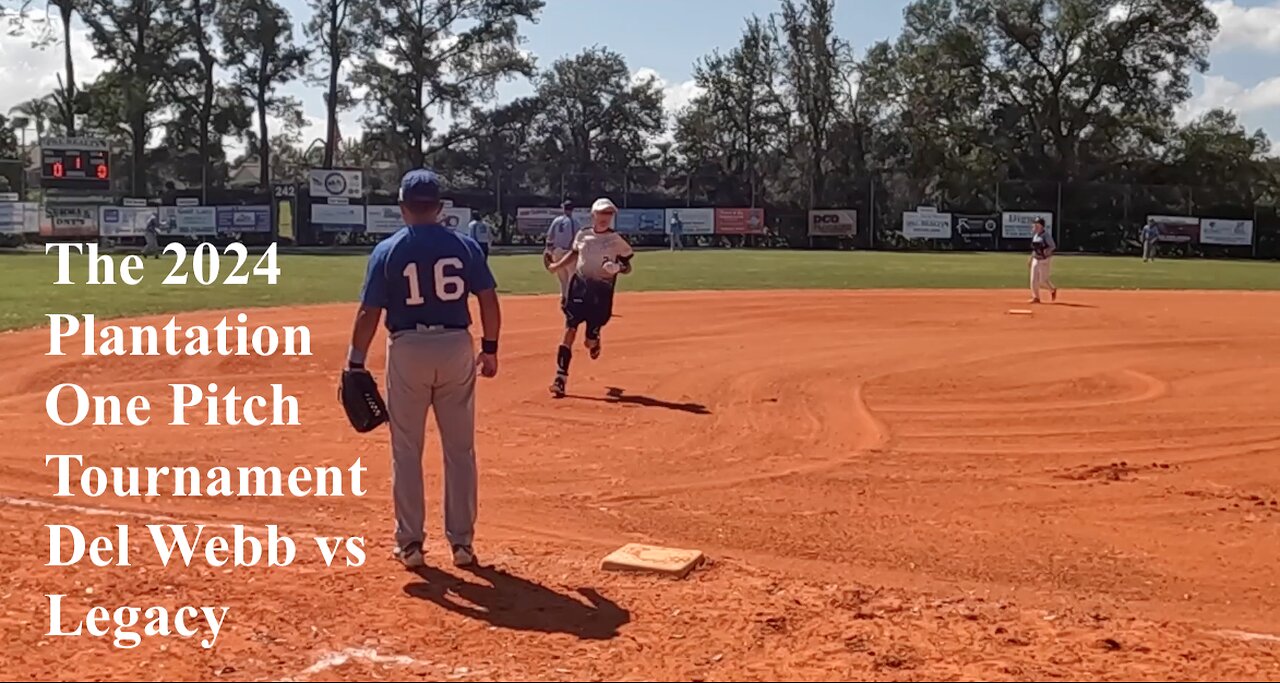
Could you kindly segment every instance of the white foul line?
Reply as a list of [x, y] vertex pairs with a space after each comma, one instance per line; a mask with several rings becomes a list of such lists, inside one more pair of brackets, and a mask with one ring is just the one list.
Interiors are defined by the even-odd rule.
[[402, 666], [408, 666], [416, 664], [430, 665], [431, 662], [420, 660], [404, 655], [381, 655], [375, 649], [361, 648], [348, 648], [341, 651], [325, 653], [311, 665], [293, 677], [282, 679], [286, 681], [294, 681], [308, 678], [333, 668], [339, 667], [353, 660], [360, 660], [375, 664]]
[[[18, 497], [0, 496], [0, 505], [6, 505], [100, 516], [144, 519], [156, 522], [202, 524], [209, 527], [233, 530], [238, 527], [245, 528], [265, 529], [266, 525], [254, 522], [237, 523], [218, 521], [195, 521], [183, 520], [167, 515], [162, 515], [141, 510], [84, 506], [66, 503], [56, 503], [44, 500]], [[296, 532], [310, 533], [308, 529], [291, 529]]]
[[1280, 636], [1263, 633], [1257, 633], [1235, 630], [1218, 630], [1210, 633], [1218, 636], [1237, 639], [1247, 641], [1256, 641], [1280, 643]]

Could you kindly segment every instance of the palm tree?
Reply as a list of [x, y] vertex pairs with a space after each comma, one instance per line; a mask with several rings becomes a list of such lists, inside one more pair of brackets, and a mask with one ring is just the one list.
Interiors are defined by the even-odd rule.
[[60, 87], [54, 95], [61, 112], [66, 128], [66, 134], [70, 137], [76, 136], [76, 124], [75, 119], [77, 95], [75, 82], [74, 65], [71, 46], [72, 28], [72, 22], [76, 9], [76, 3], [84, 0], [49, 0], [50, 4], [58, 8], [62, 23], [65, 71], [65, 80], [59, 75]]
[[15, 115], [15, 122], [19, 118], [28, 121], [24, 125], [24, 129], [28, 126], [34, 124], [38, 138], [43, 138], [48, 124], [54, 118], [56, 106], [49, 95], [44, 97], [36, 98], [21, 103], [11, 108], [8, 113]]
[[19, 146], [20, 150], [19, 157], [25, 160], [27, 155], [26, 132], [31, 124], [31, 120], [25, 116], [21, 115], [15, 115], [9, 118], [9, 126], [20, 135]]

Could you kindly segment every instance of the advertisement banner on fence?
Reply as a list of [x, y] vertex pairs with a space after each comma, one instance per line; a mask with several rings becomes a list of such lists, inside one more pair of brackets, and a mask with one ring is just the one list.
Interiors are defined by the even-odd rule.
[[952, 235], [952, 217], [950, 213], [940, 213], [929, 210], [920, 210], [912, 212], [902, 212], [902, 232], [905, 237], [911, 239], [950, 239]]
[[366, 232], [370, 234], [390, 234], [399, 230], [404, 224], [399, 205], [371, 205], [366, 207]]
[[666, 213], [661, 209], [619, 209], [615, 221], [615, 230], [620, 233], [627, 234], [665, 234], [664, 222]]
[[456, 231], [460, 230], [465, 231], [471, 219], [471, 209], [464, 207], [451, 206], [443, 209], [440, 217], [441, 223], [445, 226]]
[[81, 204], [46, 204], [39, 231], [42, 236], [75, 236], [79, 237], [94, 236], [98, 235], [98, 206]]
[[160, 207], [160, 230], [166, 234], [195, 236], [204, 235], [215, 235], [217, 231], [216, 208], [207, 206], [185, 206], [169, 207]]
[[1236, 246], [1250, 246], [1253, 242], [1253, 221], [1249, 220], [1227, 219], [1215, 219], [1208, 218], [1200, 220], [1200, 243], [1205, 244]]
[[362, 171], [358, 170], [323, 169], [310, 169], [309, 174], [309, 194], [313, 199], [332, 198], [342, 198], [355, 199], [363, 196]]
[[41, 206], [35, 202], [25, 202], [23, 213], [23, 227], [22, 232], [28, 234], [38, 234], [40, 229]]
[[269, 233], [271, 228], [270, 223], [270, 207], [265, 205], [254, 205], [250, 206], [224, 206], [216, 207], [216, 220], [218, 232], [223, 234], [230, 233]]
[[1159, 231], [1159, 242], [1166, 243], [1195, 243], [1199, 241], [1200, 229], [1200, 219], [1195, 217], [1177, 216], [1149, 215], [1146, 220], [1155, 224]]
[[151, 217], [158, 214], [157, 208], [101, 206], [99, 218], [100, 235], [110, 237], [136, 237], [144, 235], [147, 224]]
[[715, 234], [734, 235], [765, 234], [764, 208], [717, 208], [715, 212]]
[[1047, 211], [1042, 212], [1032, 211], [1003, 212], [1001, 236], [1005, 239], [1030, 239], [1032, 235], [1032, 224], [1037, 218], [1044, 219], [1046, 232], [1053, 236], [1054, 219], [1052, 213]]
[[556, 207], [518, 207], [517, 212], [517, 219], [516, 223], [517, 231], [524, 234], [545, 234], [548, 230], [552, 221], [563, 213], [563, 209]]
[[24, 205], [16, 202], [4, 201], [0, 203], [0, 234], [17, 234], [22, 232], [24, 223]]
[[851, 236], [856, 234], [857, 228], [857, 211], [853, 209], [832, 209], [828, 210], [810, 210], [808, 218], [808, 236]]
[[666, 232], [670, 234], [670, 227], [673, 218], [678, 218], [682, 226], [682, 235], [711, 235], [715, 233], [715, 210], [707, 208], [683, 208], [681, 209], [669, 209], [665, 211], [664, 221]]
[[311, 208], [311, 221], [320, 231], [331, 232], [365, 232], [365, 206], [344, 204], [313, 204]]
[[953, 214], [954, 226], [955, 233], [965, 241], [974, 242], [993, 242], [999, 218], [997, 215], [977, 214]]

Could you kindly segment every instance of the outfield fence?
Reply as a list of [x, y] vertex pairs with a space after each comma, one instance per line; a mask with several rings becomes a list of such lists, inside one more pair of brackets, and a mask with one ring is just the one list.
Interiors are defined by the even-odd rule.
[[[690, 179], [681, 187], [649, 187], [623, 182], [620, 191], [607, 182], [594, 188], [601, 191], [576, 198], [575, 218], [584, 225], [589, 219], [587, 207], [596, 194], [608, 194], [621, 208], [614, 227], [639, 246], [667, 246], [673, 218], [682, 226], [682, 243], [688, 247], [727, 247], [965, 251], [1027, 251], [1031, 221], [1043, 217], [1064, 252], [1135, 254], [1141, 251], [1137, 233], [1149, 219], [1161, 229], [1161, 255], [1280, 259], [1280, 214], [1276, 206], [1257, 203], [1239, 188], [1221, 188], [1010, 181], [950, 194], [931, 190], [906, 176], [878, 176], [828, 193], [838, 198], [813, 209], [784, 203], [752, 202], [752, 193], [717, 193], [699, 189], [703, 184]], [[178, 190], [147, 198], [60, 195], [31, 198], [0, 194], [0, 244], [70, 239], [95, 239], [127, 245], [141, 242], [148, 217], [156, 214], [166, 239], [239, 241], [252, 245], [278, 241], [303, 246], [375, 243], [400, 227], [394, 195], [363, 182], [359, 169], [316, 169], [307, 183], [281, 183], [268, 192], [253, 190]], [[508, 245], [538, 245], [565, 195], [456, 187], [444, 218], [453, 227], [463, 227], [477, 213], [494, 229], [493, 242]]]

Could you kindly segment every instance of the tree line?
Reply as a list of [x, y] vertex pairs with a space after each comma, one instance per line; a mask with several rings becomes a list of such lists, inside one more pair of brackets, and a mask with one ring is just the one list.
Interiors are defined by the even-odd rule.
[[[1218, 22], [1203, 0], [915, 0], [906, 7], [901, 35], [858, 50], [834, 27], [835, 0], [781, 0], [776, 13], [746, 19], [736, 45], [708, 52], [692, 66], [699, 94], [677, 112], [667, 112], [660, 82], [636, 77], [623, 55], [597, 45], [542, 66], [522, 48], [521, 26], [539, 19], [545, 0], [308, 0], [308, 16], [294, 17], [275, 0], [49, 0], [62, 22], [43, 42], [47, 49], [62, 49], [65, 63], [53, 93], [12, 107], [0, 138], [0, 158], [17, 156], [14, 129], [34, 126], [40, 135], [90, 135], [108, 138], [121, 150], [115, 165], [131, 193], [140, 196], [168, 181], [191, 187], [224, 188], [236, 168], [251, 165], [261, 186], [300, 179], [309, 167], [358, 167], [385, 185], [407, 167], [431, 164], [458, 186], [527, 195], [588, 197], [602, 192], [676, 196], [724, 204], [811, 207], [852, 205], [873, 177], [885, 192], [946, 205], [986, 195], [1001, 182], [1100, 183], [1208, 187], [1233, 202], [1274, 204], [1280, 194], [1280, 162], [1262, 131], [1249, 132], [1230, 111], [1212, 110], [1186, 123], [1176, 115], [1191, 98], [1191, 76], [1204, 71]], [[326, 107], [323, 145], [302, 139], [303, 110], [284, 88], [297, 81], [322, 90]], [[92, 82], [76, 81], [71, 25], [84, 24], [93, 48], [111, 67]], [[533, 95], [499, 103], [496, 85], [512, 77], [531, 81]], [[362, 103], [361, 130], [340, 130], [339, 115]], [[1, 0], [11, 22], [32, 21], [18, 0]], [[244, 155], [230, 159], [228, 146], [241, 141]]]

